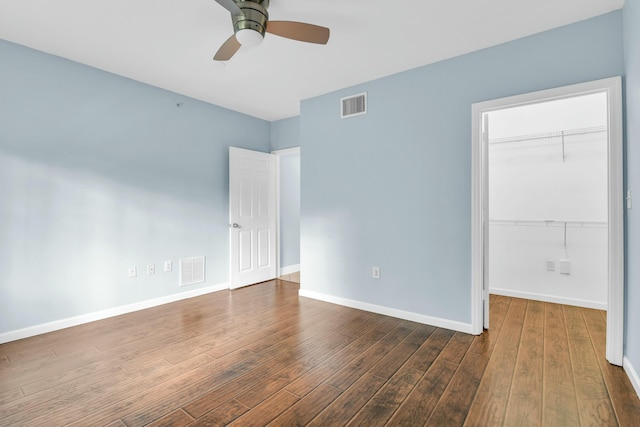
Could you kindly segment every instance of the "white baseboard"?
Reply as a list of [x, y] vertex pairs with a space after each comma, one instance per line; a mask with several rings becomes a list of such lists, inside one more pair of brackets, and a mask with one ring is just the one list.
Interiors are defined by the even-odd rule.
[[363, 302], [329, 295], [303, 289], [299, 289], [299, 296], [305, 297], [335, 304], [357, 309], [398, 318], [461, 332], [472, 334], [472, 325], [465, 323], [434, 317], [406, 311]]
[[623, 368], [629, 377], [630, 381], [634, 388], [638, 397], [640, 398], [640, 377], [628, 358], [624, 356], [623, 361]]
[[518, 298], [535, 300], [566, 305], [576, 306], [601, 310], [607, 310], [607, 304], [602, 302], [588, 300], [584, 300], [572, 298], [561, 297], [550, 295], [518, 291], [494, 288], [490, 288], [490, 294], [492, 294]]
[[282, 267], [281, 266], [280, 272], [280, 276], [299, 272], [300, 270], [300, 264], [295, 264], [297, 265], [293, 265]]
[[218, 291], [229, 289], [229, 283], [221, 284], [157, 298], [86, 314], [70, 318], [64, 319], [7, 332], [0, 334], [0, 344], [1, 344], [42, 334], [83, 324], [112, 317], [165, 304], [199, 296]]

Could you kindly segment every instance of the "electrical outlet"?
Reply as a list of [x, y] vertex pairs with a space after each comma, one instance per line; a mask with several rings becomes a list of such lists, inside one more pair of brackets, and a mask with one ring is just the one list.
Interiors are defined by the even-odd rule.
[[552, 272], [556, 270], [556, 265], [555, 260], [548, 259], [550, 260], [546, 260], [546, 271], [548, 271]]
[[172, 270], [172, 261], [170, 260], [166, 260], [164, 263], [164, 272], [171, 272]]
[[146, 267], [146, 269], [147, 275], [151, 275], [155, 274], [155, 264], [148, 264]]
[[373, 267], [372, 272], [372, 278], [377, 279], [381, 278], [380, 277], [380, 268], [378, 267]]
[[133, 266], [128, 269], [128, 276], [129, 278], [133, 278], [137, 277], [137, 270], [135, 266]]

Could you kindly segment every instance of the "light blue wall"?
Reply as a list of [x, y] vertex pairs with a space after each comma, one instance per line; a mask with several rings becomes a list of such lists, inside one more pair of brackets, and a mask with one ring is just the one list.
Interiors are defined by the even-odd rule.
[[640, 369], [640, 219], [640, 3], [636, 0], [627, 0], [623, 12], [623, 28], [625, 63], [626, 107], [626, 166], [627, 188], [632, 191], [635, 198], [633, 209], [627, 210], [626, 237], [626, 308], [625, 355], [631, 362], [637, 373]]
[[279, 156], [280, 162], [280, 267], [290, 267], [300, 264], [300, 153], [284, 154]]
[[[228, 281], [228, 145], [263, 151], [269, 151], [269, 123], [0, 40], [0, 310], [0, 333]], [[201, 255], [207, 257], [206, 284], [179, 289], [178, 285], [178, 258]], [[172, 273], [162, 273], [162, 261], [172, 259], [174, 264]], [[145, 276], [144, 265], [155, 262], [157, 274]], [[137, 265], [138, 278], [127, 279], [127, 267]]]
[[300, 145], [300, 119], [299, 115], [294, 117], [271, 122], [270, 134], [271, 138], [271, 150], [279, 150], [288, 148], [299, 147]]
[[[471, 323], [470, 237], [471, 233], [471, 105], [476, 102], [623, 74], [621, 12], [613, 13], [550, 31], [308, 100], [302, 103], [301, 114], [301, 245], [302, 289], [466, 323]], [[364, 91], [368, 91], [369, 115], [340, 120], [339, 98]], [[381, 279], [370, 278], [373, 265], [381, 267]]]

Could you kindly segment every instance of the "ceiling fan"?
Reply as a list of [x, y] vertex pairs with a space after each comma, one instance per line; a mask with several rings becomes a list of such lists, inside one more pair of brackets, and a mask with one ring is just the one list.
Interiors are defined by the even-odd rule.
[[231, 13], [234, 33], [219, 49], [213, 59], [217, 61], [227, 61], [243, 46], [251, 47], [259, 45], [262, 41], [266, 32], [290, 39], [317, 44], [324, 44], [328, 42], [330, 32], [328, 28], [306, 23], [290, 21], [269, 21], [269, 16], [267, 10], [269, 6], [269, 0], [215, 0]]

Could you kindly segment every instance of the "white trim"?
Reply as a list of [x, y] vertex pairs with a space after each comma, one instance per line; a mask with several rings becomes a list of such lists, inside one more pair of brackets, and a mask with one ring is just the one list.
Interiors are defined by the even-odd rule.
[[483, 257], [484, 253], [483, 232], [483, 200], [482, 196], [483, 190], [483, 181], [481, 177], [484, 173], [482, 166], [482, 149], [481, 151], [482, 131], [481, 125], [483, 111], [479, 104], [472, 104], [472, 163], [471, 167], [472, 183], [472, 204], [471, 267], [471, 318], [473, 333], [478, 334], [482, 333], [484, 326], [484, 318], [483, 313], [484, 309], [483, 298], [484, 264]]
[[609, 251], [609, 273], [608, 302], [606, 340], [606, 358], [610, 363], [621, 366], [623, 362], [624, 326], [624, 205], [623, 161], [622, 88], [621, 77], [607, 80], [607, 88], [609, 104], [608, 128], [609, 134], [608, 158], [609, 164], [608, 178], [609, 210], [609, 234], [608, 239]]
[[281, 272], [280, 276], [295, 273], [300, 272], [300, 264], [295, 264], [297, 265], [284, 266], [286, 267], [281, 267]]
[[606, 357], [609, 362], [616, 365], [622, 365], [624, 330], [624, 245], [622, 154], [622, 101], [621, 76], [600, 80], [472, 104], [472, 225], [471, 229], [472, 257], [471, 285], [472, 303], [471, 311], [472, 319], [472, 328], [475, 334], [482, 330], [482, 303], [483, 269], [482, 258], [486, 243], [482, 237], [483, 184], [486, 180], [487, 171], [482, 167], [481, 130], [480, 124], [483, 113], [506, 108], [589, 94], [606, 92], [609, 100], [609, 149], [608, 153], [609, 235], [609, 274], [607, 312]]
[[222, 283], [224, 284], [215, 285], [186, 292], [179, 293], [126, 305], [86, 314], [70, 318], [64, 319], [7, 332], [0, 334], [0, 344], [1, 344], [50, 332], [96, 321], [166, 304], [215, 292], [229, 289], [229, 283]]
[[281, 203], [280, 180], [280, 155], [273, 152], [270, 153], [276, 155], [275, 160], [276, 176], [275, 178], [276, 182], [275, 186], [276, 198], [276, 233], [275, 231], [276, 239], [276, 278], [280, 277], [283, 274], [281, 270], [281, 228], [280, 223]]
[[595, 309], [600, 310], [607, 310], [607, 306], [606, 302], [595, 301], [564, 297], [552, 295], [503, 289], [495, 288], [490, 288], [490, 294], [500, 295], [510, 297], [535, 300], [552, 303], [575, 306]]
[[454, 321], [420, 314], [354, 300], [334, 296], [320, 293], [303, 289], [299, 289], [299, 296], [314, 299], [339, 305], [393, 317], [429, 325], [470, 334], [473, 333], [471, 324]]
[[631, 363], [631, 361], [627, 357], [623, 357], [623, 367], [628, 376], [631, 383], [634, 388], [637, 395], [640, 399], [640, 378], [637, 372]]
[[300, 147], [294, 147], [290, 148], [276, 150], [272, 150], [271, 153], [272, 154], [280, 156], [281, 155], [295, 154], [299, 154], [300, 152]]

